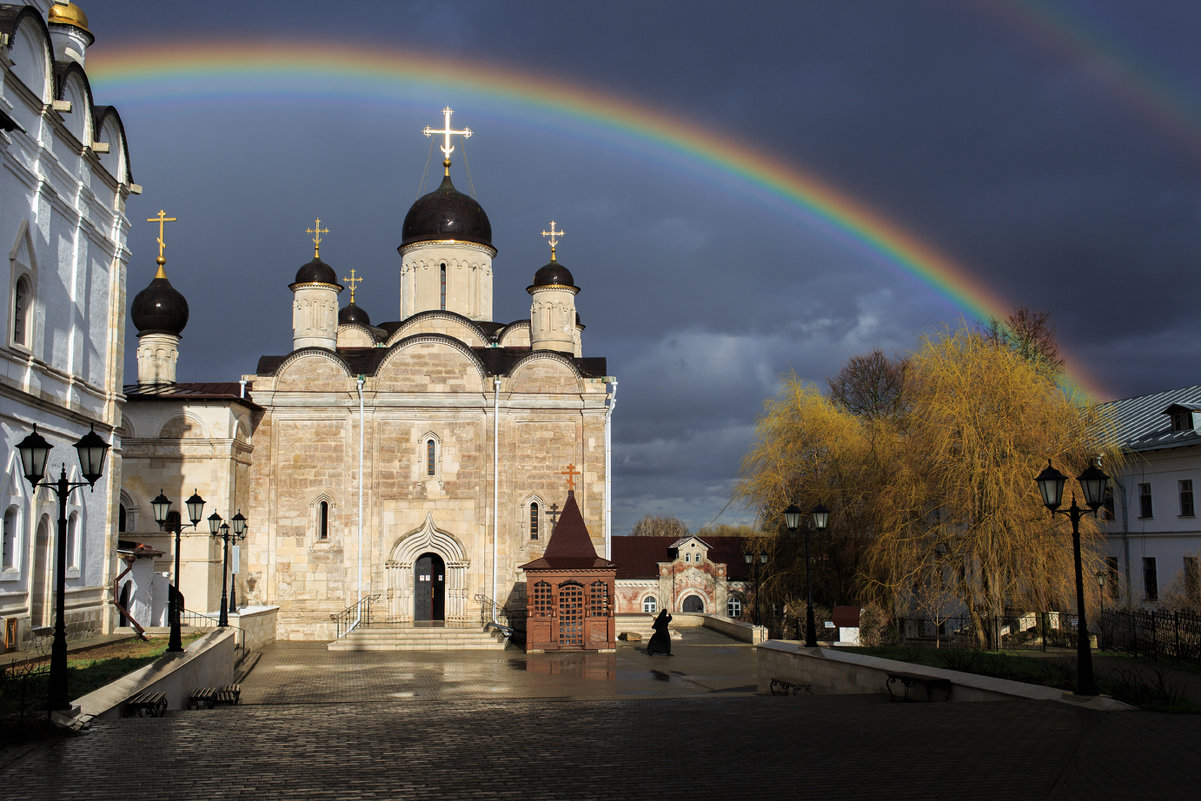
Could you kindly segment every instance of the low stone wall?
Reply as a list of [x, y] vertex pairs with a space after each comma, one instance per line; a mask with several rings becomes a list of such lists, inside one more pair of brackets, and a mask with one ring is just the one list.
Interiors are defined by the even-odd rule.
[[805, 648], [794, 642], [771, 640], [756, 645], [757, 663], [757, 689], [760, 694], [769, 694], [772, 679], [810, 687], [814, 694], [887, 694], [886, 680], [889, 674], [900, 672], [947, 679], [953, 684], [949, 700], [963, 702], [1012, 700], [1016, 698], [1064, 702], [1106, 710], [1131, 709], [1128, 705], [1104, 697], [1086, 698], [1058, 689], [887, 659], [823, 647]]
[[228, 615], [231, 625], [237, 626], [245, 632], [245, 648], [249, 651], [258, 651], [263, 645], [276, 640], [279, 606], [258, 606], [239, 609], [237, 613]]
[[194, 641], [181, 653], [170, 653], [106, 686], [84, 696], [74, 702], [80, 709], [80, 714], [95, 719], [107, 719], [120, 717], [124, 703], [138, 693], [144, 691], [162, 692], [167, 696], [168, 709], [175, 710], [184, 709], [190, 692], [197, 687], [216, 687], [231, 683], [234, 679], [236, 631], [227, 628], [216, 630]]
[[717, 631], [733, 639], [754, 644], [763, 642], [767, 640], [767, 628], [749, 623], [722, 616], [712, 615], [705, 615], [703, 622], [704, 627]]

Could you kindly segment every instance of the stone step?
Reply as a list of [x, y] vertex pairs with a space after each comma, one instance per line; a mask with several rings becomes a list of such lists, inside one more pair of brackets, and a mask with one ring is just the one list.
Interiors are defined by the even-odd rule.
[[506, 647], [507, 641], [494, 632], [485, 632], [478, 628], [445, 628], [389, 626], [372, 626], [357, 629], [344, 637], [329, 644], [327, 649], [335, 651], [358, 650], [419, 650], [428, 651], [451, 650], [498, 650]]

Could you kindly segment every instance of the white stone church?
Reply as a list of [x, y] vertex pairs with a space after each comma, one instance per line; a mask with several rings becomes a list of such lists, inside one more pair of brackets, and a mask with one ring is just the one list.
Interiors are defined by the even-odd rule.
[[[159, 273], [133, 301], [132, 318], [138, 337], [138, 382], [125, 388], [121, 506], [127, 561], [148, 560], [137, 576], [132, 568], [124, 591], [129, 611], [142, 625], [161, 624], [172, 541], [157, 531], [149, 502], [162, 490], [183, 513], [183, 500], [197, 491], [226, 520], [240, 510], [249, 520], [235, 579], [237, 605], [278, 606], [279, 638], [331, 639], [336, 631], [332, 616], [367, 596], [374, 620], [471, 628], [491, 619], [504, 623], [525, 613], [524, 578], [519, 566], [541, 556], [570, 482], [598, 552], [608, 556], [610, 535], [610, 422], [617, 384], [602, 358], [584, 356], [575, 277], [556, 257], [560, 231], [550, 223], [551, 261], [539, 269], [512, 267], [495, 274], [491, 224], [480, 203], [456, 189], [451, 178], [455, 131], [447, 108], [438, 136], [445, 157], [442, 184], [413, 203], [398, 234], [399, 260], [382, 253], [378, 270], [399, 270], [400, 294], [388, 322], [375, 322], [354, 295], [360, 278], [322, 260], [323, 221], [311, 227], [314, 255], [293, 274], [259, 278], [288, 284], [292, 293], [293, 345], [291, 353], [262, 356], [255, 373], [219, 383], [181, 383], [175, 379], [188, 304], [170, 284], [160, 246]], [[180, 579], [188, 610], [215, 610], [221, 591], [221, 545], [203, 523], [183, 534]], [[530, 319], [504, 323], [491, 319], [495, 278], [497, 290], [518, 291], [529, 275]]]

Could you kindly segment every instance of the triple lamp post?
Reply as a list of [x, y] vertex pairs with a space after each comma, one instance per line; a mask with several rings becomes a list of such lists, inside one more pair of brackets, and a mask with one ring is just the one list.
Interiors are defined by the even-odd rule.
[[1071, 519], [1073, 540], [1078, 623], [1077, 630], [1078, 674], [1077, 691], [1078, 695], [1097, 695], [1097, 690], [1094, 678], [1091, 652], [1088, 639], [1081, 558], [1079, 520], [1090, 511], [1094, 516], [1103, 504], [1109, 477], [1097, 467], [1089, 465], [1078, 477], [1088, 509], [1078, 507], [1074, 493], [1071, 506], [1065, 510], [1060, 509], [1066, 476], [1053, 468], [1048, 459], [1048, 466], [1036, 478], [1045, 506], [1054, 514], [1063, 514]]
[[17, 444], [24, 474], [34, 491], [39, 486], [47, 487], [56, 493], [58, 500], [58, 516], [56, 570], [56, 608], [47, 699], [48, 711], [70, 709], [70, 698], [68, 688], [67, 653], [64, 618], [67, 530], [66, 500], [72, 490], [85, 486], [92, 488], [101, 475], [104, 461], [109, 446], [94, 430], [94, 426], [74, 444], [78, 454], [83, 482], [68, 482], [64, 462], [58, 480], [44, 480], [46, 465], [52, 446], [38, 433], [35, 424], [33, 432]]
[[[812, 526], [805, 527], [805, 559], [807, 598], [806, 619], [806, 632], [805, 647], [817, 647], [816, 631], [812, 599], [811, 566], [809, 542], [811, 531], [824, 532], [828, 524], [829, 510], [820, 503], [811, 512]], [[803, 513], [794, 505], [790, 505], [783, 513], [786, 526], [790, 533], [796, 534], [801, 527]]]

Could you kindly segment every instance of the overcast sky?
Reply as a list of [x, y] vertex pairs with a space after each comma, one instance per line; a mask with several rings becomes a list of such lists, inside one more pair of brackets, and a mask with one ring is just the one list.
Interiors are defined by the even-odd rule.
[[[452, 172], [459, 189], [473, 192], [491, 217], [496, 247], [494, 317], [502, 322], [529, 317], [528, 283], [550, 253], [539, 234], [553, 218], [566, 233], [558, 253], [579, 284], [585, 355], [605, 357], [620, 386], [614, 421], [614, 533], [625, 533], [642, 514], [670, 514], [703, 526], [725, 506], [763, 404], [790, 371], [822, 386], [848, 356], [874, 348], [904, 354], [924, 335], [961, 324], [965, 309], [879, 252], [702, 157], [562, 115], [487, 88], [491, 66], [552, 78], [664, 113], [811, 174], [958, 263], [1007, 305], [1050, 311], [1073, 370], [1116, 398], [1198, 383], [1201, 132], [1201, 5], [1194, 0], [982, 2], [972, 0], [538, 3], [532, 2], [156, 2], [81, 3], [96, 37], [87, 66], [100, 72], [106, 58], [186, 41], [286, 45], [319, 65], [326, 44], [408, 55], [431, 53], [477, 65], [484, 90], [431, 75], [427, 84], [398, 77], [373, 94], [352, 76], [212, 74], [203, 82], [179, 79], [174, 95], [94, 79], [95, 102], [119, 107], [129, 141], [134, 178], [146, 191], [131, 200], [129, 299], [154, 276], [155, 226], [142, 222], [162, 208], [181, 221], [168, 227], [167, 274], [192, 307], [178, 365], [180, 381], [233, 380], [253, 371], [259, 356], [290, 351], [290, 280], [312, 252], [305, 230], [317, 216], [330, 228], [321, 255], [343, 275], [353, 268], [365, 278], [359, 301], [376, 322], [398, 319], [400, 223], [414, 198], [437, 185], [437, 152], [422, 187], [430, 145], [420, 129], [440, 125], [443, 104], [475, 133]], [[136, 377], [132, 325], [125, 375]], [[746, 510], [730, 508], [720, 522], [745, 521]]]

